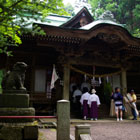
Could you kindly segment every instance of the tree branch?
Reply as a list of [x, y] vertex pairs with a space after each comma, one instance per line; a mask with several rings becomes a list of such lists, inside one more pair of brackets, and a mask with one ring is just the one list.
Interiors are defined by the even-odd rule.
[[[9, 9], [14, 7], [20, 3], [21, 2], [25, 0], [20, 0], [18, 1], [17, 2], [13, 4], [9, 7], [8, 8], [2, 7], [3, 11], [1, 12], [0, 13], [1, 14], [5, 12], [4, 8], [5, 10], [6, 8], [6, 11], [9, 11]], [[8, 12], [8, 13], [9, 13], [10, 12]]]

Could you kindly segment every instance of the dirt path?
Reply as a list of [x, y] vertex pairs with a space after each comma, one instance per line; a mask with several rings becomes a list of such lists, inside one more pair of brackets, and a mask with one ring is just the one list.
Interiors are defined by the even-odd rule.
[[[95, 140], [140, 140], [140, 124], [139, 122], [121, 123], [116, 122], [106, 123], [102, 123], [98, 122], [100, 123], [92, 123], [91, 126], [91, 131], [92, 139]], [[38, 140], [56, 140], [56, 130], [54, 129], [40, 129], [40, 131], [44, 138]], [[75, 126], [71, 126], [71, 134], [74, 135], [75, 128], [73, 127]]]

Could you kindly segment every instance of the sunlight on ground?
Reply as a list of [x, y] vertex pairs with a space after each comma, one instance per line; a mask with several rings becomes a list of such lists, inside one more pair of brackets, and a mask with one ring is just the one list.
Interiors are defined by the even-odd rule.
[[38, 140], [46, 140], [46, 139], [43, 133], [39, 131], [39, 136]]

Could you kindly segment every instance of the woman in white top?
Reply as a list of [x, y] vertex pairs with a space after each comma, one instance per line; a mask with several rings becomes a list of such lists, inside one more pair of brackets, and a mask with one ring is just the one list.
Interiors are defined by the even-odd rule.
[[84, 87], [83, 89], [83, 93], [84, 93], [81, 97], [80, 101], [82, 106], [83, 106], [83, 116], [85, 120], [89, 117], [89, 113], [88, 100], [90, 96], [89, 91], [88, 93], [88, 88]]
[[94, 94], [96, 93], [96, 90], [94, 89], [92, 89], [91, 93], [93, 94], [91, 95], [90, 96], [88, 102], [90, 109], [90, 116], [92, 121], [93, 119], [97, 120], [98, 114], [98, 107], [100, 104], [100, 100], [98, 96], [99, 95]]

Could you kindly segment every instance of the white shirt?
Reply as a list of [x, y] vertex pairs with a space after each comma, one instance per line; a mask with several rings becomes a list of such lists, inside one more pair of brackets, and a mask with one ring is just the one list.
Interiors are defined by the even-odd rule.
[[75, 90], [73, 94], [73, 98], [75, 98], [77, 96], [81, 96], [82, 94], [82, 92], [78, 89], [76, 90]]
[[88, 100], [90, 96], [91, 95], [87, 92], [85, 93], [81, 96], [80, 102], [83, 106], [83, 102], [84, 100]]
[[70, 92], [73, 92], [73, 87], [77, 85], [75, 83], [71, 83], [70, 86]]
[[98, 105], [102, 104], [100, 102], [100, 100], [98, 96], [99, 95], [93, 94], [91, 95], [90, 96], [88, 102], [89, 106], [91, 106], [91, 104], [93, 101], [97, 102], [97, 106]]
[[89, 90], [90, 92], [91, 86], [89, 83], [86, 82], [82, 83], [81, 88], [82, 92], [84, 87], [88, 88], [88, 92]]

